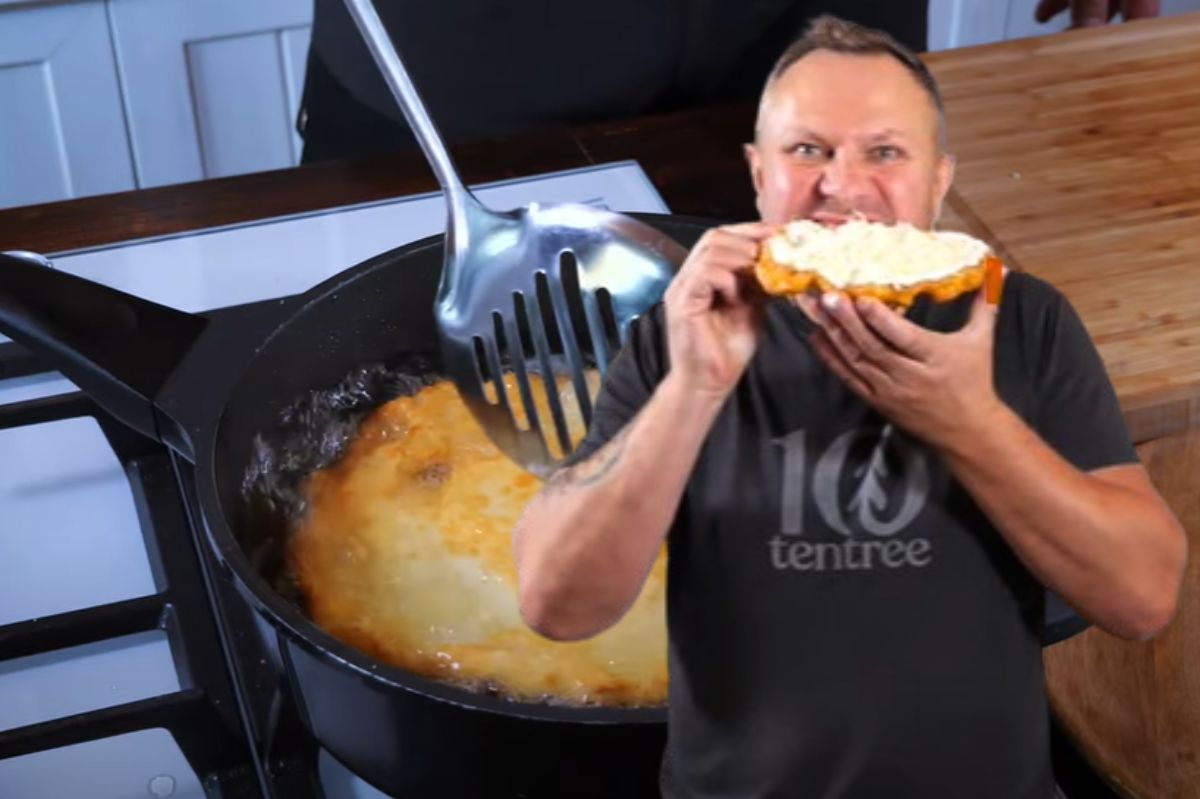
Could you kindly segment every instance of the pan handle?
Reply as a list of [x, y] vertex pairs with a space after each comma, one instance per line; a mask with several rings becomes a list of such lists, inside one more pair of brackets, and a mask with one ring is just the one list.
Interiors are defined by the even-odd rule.
[[67, 377], [116, 418], [146, 436], [176, 447], [181, 442], [177, 425], [156, 409], [153, 401], [207, 324], [206, 320], [49, 267], [49, 260], [34, 253], [0, 253], [0, 331], [24, 346]]

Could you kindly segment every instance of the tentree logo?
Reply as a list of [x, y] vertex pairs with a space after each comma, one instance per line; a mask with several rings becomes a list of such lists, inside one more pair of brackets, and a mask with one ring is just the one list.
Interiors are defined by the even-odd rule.
[[782, 507], [780, 532], [768, 541], [774, 568], [804, 571], [832, 571], [884, 568], [924, 567], [932, 560], [932, 543], [926, 538], [901, 538], [897, 536], [919, 516], [927, 501], [930, 485], [928, 457], [925, 451], [887, 425], [881, 429], [855, 429], [842, 434], [817, 459], [812, 471], [812, 502], [824, 523], [843, 537], [834, 542], [797, 540], [804, 532], [805, 504], [808, 492], [809, 455], [806, 431], [795, 431], [773, 442], [783, 449]]

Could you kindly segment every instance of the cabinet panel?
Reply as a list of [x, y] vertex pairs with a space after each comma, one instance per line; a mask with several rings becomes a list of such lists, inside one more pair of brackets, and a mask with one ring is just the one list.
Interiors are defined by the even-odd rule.
[[951, 49], [998, 41], [1004, 38], [1007, 13], [1007, 3], [994, 0], [929, 0], [929, 50]]
[[0, 207], [39, 203], [133, 188], [135, 183], [103, 1], [45, 5], [0, 6], [0, 107], [5, 111], [0, 131]]
[[134, 153], [142, 186], [148, 187], [293, 165], [299, 151], [293, 138], [295, 86], [303, 79], [303, 58], [296, 62], [294, 48], [308, 39], [297, 34], [311, 25], [311, 0], [203, 0], [110, 0], [114, 42], [123, 77]]
[[0, 66], [0, 96], [7, 107], [19, 110], [0, 125], [0, 204], [11, 205], [39, 203], [72, 196], [69, 164], [67, 159], [49, 65], [46, 61]]
[[288, 95], [288, 118], [291, 125], [290, 132], [293, 150], [293, 163], [299, 163], [303, 147], [303, 140], [295, 130], [295, 121], [299, 112], [308, 52], [311, 38], [311, 26], [282, 31], [282, 39], [287, 91]]
[[[288, 127], [288, 105], [280, 36], [274, 32], [190, 42], [185, 47], [185, 60], [198, 127], [202, 166], [206, 177], [218, 177], [265, 169], [282, 168], [292, 165], [293, 157]], [[268, 83], [276, 78], [277, 86]]]

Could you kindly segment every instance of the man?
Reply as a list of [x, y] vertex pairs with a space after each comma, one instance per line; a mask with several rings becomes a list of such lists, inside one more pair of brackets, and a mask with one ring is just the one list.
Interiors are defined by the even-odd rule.
[[746, 150], [762, 222], [715, 228], [700, 238], [660, 305], [641, 318], [604, 384], [587, 439], [526, 509], [513, 538], [522, 615], [533, 630], [564, 641], [592, 636], [617, 621], [635, 598], [664, 538], [668, 545], [669, 726], [661, 780], [665, 797], [1049, 799], [1053, 791], [1041, 657], [1044, 586], [1054, 590], [1090, 621], [1120, 637], [1145, 640], [1163, 628], [1173, 614], [1186, 556], [1184, 533], [1139, 466], [1102, 365], [1077, 316], [1056, 290], [1028, 274], [1008, 274], [998, 308], [973, 292], [947, 304], [917, 303], [905, 318], [874, 302], [764, 300], [755, 291], [750, 269], [761, 241], [786, 219], [807, 218], [833, 225], [858, 212], [875, 221], [931, 227], [953, 175], [936, 84], [921, 62], [883, 33], [824, 17], [780, 59], [762, 96], [755, 140]]

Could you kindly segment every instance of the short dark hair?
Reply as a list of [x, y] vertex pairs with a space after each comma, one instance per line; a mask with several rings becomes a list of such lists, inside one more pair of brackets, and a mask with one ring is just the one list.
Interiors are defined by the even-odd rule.
[[766, 86], [770, 86], [789, 68], [803, 57], [817, 50], [823, 50], [852, 55], [889, 55], [901, 63], [927, 92], [937, 114], [937, 141], [939, 148], [944, 149], [946, 144], [946, 129], [944, 105], [937, 83], [927, 66], [910, 50], [884, 31], [867, 27], [826, 13], [813, 19], [803, 34], [786, 49], [776, 62], [768, 77]]

